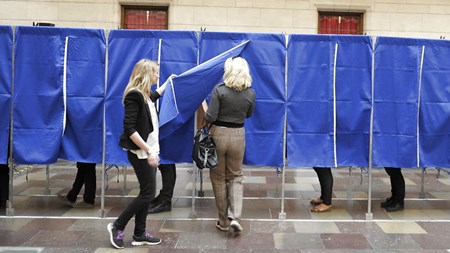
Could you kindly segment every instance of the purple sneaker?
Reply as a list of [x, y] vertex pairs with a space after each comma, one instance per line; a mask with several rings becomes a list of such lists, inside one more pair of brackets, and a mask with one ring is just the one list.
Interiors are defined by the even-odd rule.
[[133, 235], [133, 240], [131, 244], [134, 246], [147, 245], [157, 245], [161, 243], [161, 239], [153, 237], [152, 236], [150, 233], [146, 232], [141, 236], [137, 237], [138, 236]]
[[118, 230], [114, 227], [113, 223], [109, 223], [107, 226], [107, 229], [109, 233], [110, 237], [110, 241], [113, 246], [118, 249], [122, 249], [124, 248], [124, 244], [123, 240], [124, 236], [124, 231], [120, 230]]

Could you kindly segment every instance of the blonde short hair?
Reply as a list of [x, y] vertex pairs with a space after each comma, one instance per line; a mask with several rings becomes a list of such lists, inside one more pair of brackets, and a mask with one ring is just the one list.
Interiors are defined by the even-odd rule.
[[152, 77], [158, 74], [159, 70], [159, 66], [157, 62], [151, 60], [146, 58], [144, 58], [137, 62], [134, 67], [128, 83], [123, 94], [122, 102], [124, 102], [125, 97], [131, 89], [135, 89], [142, 93], [144, 97], [146, 102], [149, 97]]
[[227, 59], [224, 66], [224, 74], [223, 79], [226, 86], [235, 90], [240, 91], [247, 88], [251, 87], [252, 79], [250, 75], [249, 67], [247, 62], [244, 58], [240, 57], [233, 57]]

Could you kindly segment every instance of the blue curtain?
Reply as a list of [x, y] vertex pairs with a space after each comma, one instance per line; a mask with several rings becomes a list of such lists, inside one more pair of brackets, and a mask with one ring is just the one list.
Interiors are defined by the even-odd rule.
[[7, 164], [9, 138], [11, 106], [12, 72], [12, 47], [13, 43], [12, 38], [12, 28], [9, 26], [0, 26], [0, 164]]
[[[13, 115], [13, 150], [15, 164], [47, 164], [56, 162], [57, 158], [100, 163], [104, 151], [107, 164], [127, 165], [126, 153], [117, 145], [122, 129], [123, 113], [122, 94], [134, 64], [143, 57], [161, 61], [160, 82], [164, 82], [173, 74], [177, 75], [159, 102], [161, 131], [161, 157], [163, 163], [191, 162], [192, 142], [194, 131], [194, 113], [199, 104], [221, 80], [224, 59], [238, 54], [249, 61], [256, 96], [255, 114], [246, 122], [246, 150], [244, 163], [253, 166], [283, 166], [283, 149], [286, 148], [287, 165], [293, 167], [316, 166], [368, 166], [370, 114], [373, 109], [373, 166], [381, 167], [385, 166], [409, 168], [420, 167], [450, 167], [450, 61], [450, 42], [442, 40], [378, 37], [374, 49], [369, 36], [303, 35], [290, 35], [287, 47], [285, 34], [263, 34], [204, 32], [198, 33], [186, 31], [111, 30], [107, 44], [103, 30], [47, 27], [18, 27], [0, 26], [0, 163], [6, 163], [11, 104]], [[67, 52], [66, 82], [64, 87], [64, 60]], [[287, 124], [286, 144], [283, 137], [285, 116]], [[104, 139], [107, 148], [102, 151]], [[65, 51], [66, 38], [69, 45]]]
[[446, 40], [421, 40], [420, 42], [423, 48], [424, 54], [420, 99], [419, 114], [419, 140], [420, 146], [418, 167], [450, 167], [450, 70], [450, 41]]
[[422, 51], [419, 40], [415, 39], [380, 37], [376, 42], [374, 55], [375, 59], [374, 72], [374, 117], [373, 140], [373, 165], [380, 167], [399, 167], [406, 168], [417, 167], [417, 131], [418, 97], [420, 72], [420, 66]]
[[225, 52], [211, 60], [203, 63], [179, 75], [173, 75], [166, 81], [167, 91], [162, 102], [160, 122], [160, 138], [165, 139], [184, 124], [187, 120], [193, 117], [196, 111], [206, 97], [212, 90], [217, 82], [223, 74], [223, 66], [226, 59], [240, 54], [245, 46], [246, 42], [238, 46]]
[[289, 36], [288, 57], [287, 146], [288, 166], [297, 167], [313, 166], [324, 167], [347, 166], [355, 165], [362, 166], [367, 166], [368, 162], [370, 126], [372, 49], [370, 36], [293, 35]]
[[14, 78], [13, 119], [13, 144], [14, 162], [18, 164], [47, 164], [56, 162], [61, 144], [64, 110], [62, 81], [63, 77], [64, 42], [60, 28], [38, 27], [16, 27], [15, 34], [14, 61]]
[[[113, 30], [109, 33], [108, 62], [108, 82], [106, 96], [106, 163], [111, 164], [128, 164], [126, 154], [118, 145], [120, 136], [123, 131], [122, 123], [124, 110], [122, 103], [123, 92], [128, 82], [129, 77], [136, 62], [143, 58], [147, 58], [157, 61], [159, 52], [159, 45], [161, 40], [160, 73], [160, 83], [164, 82], [171, 74], [179, 74], [195, 66], [197, 62], [197, 39], [194, 32], [171, 31]], [[192, 150], [185, 149], [185, 145], [192, 145], [194, 118], [187, 121], [178, 131], [174, 132], [168, 137], [161, 141], [161, 163], [184, 162], [192, 162], [191, 154]]]
[[202, 32], [200, 40], [200, 62], [204, 62], [217, 55], [246, 41], [250, 41], [240, 55], [247, 60], [253, 80], [252, 87], [255, 91], [256, 95], [256, 102], [254, 115], [245, 122], [246, 135], [246, 148], [244, 160], [244, 164], [256, 166], [283, 166], [283, 129], [285, 114], [285, 56], [286, 58], [285, 35], [279, 34], [224, 33], [216, 32]]
[[83, 162], [102, 163], [103, 145], [103, 117], [105, 89], [105, 70], [106, 40], [103, 30], [77, 29], [63, 29], [62, 34], [63, 38], [67, 37], [67, 64], [66, 91], [67, 95], [66, 114], [66, 124], [62, 141], [59, 157], [67, 160]]

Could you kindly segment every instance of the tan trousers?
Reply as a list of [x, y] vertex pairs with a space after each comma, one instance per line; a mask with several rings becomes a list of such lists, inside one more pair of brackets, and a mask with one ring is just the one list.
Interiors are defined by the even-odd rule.
[[242, 215], [243, 193], [243, 176], [242, 165], [245, 148], [245, 128], [229, 128], [217, 126], [213, 126], [211, 132], [216, 145], [218, 160], [218, 165], [216, 169], [210, 171], [210, 176], [213, 188], [220, 225], [224, 227], [228, 227], [230, 222], [229, 218], [232, 219], [240, 220]]

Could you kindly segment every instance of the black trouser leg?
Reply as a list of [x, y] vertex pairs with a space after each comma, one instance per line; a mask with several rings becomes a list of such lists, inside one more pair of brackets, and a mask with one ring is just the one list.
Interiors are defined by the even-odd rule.
[[75, 202], [80, 191], [84, 183], [84, 178], [85, 170], [84, 170], [78, 166], [78, 162], [77, 165], [77, 172], [72, 188], [68, 193], [67, 195], [67, 199], [73, 202]]
[[83, 199], [86, 203], [93, 204], [95, 203], [96, 185], [96, 169], [95, 171], [96, 164], [94, 163], [83, 163], [79, 162], [78, 164], [77, 162], [77, 166], [83, 170], [84, 170], [84, 185], [85, 189], [83, 197]]
[[331, 168], [327, 167], [313, 167], [318, 176], [319, 181], [321, 188], [321, 194], [320, 199], [322, 199], [324, 204], [327, 205], [331, 205], [332, 201], [332, 200], [333, 178], [331, 170]]
[[404, 203], [405, 193], [405, 181], [403, 176], [401, 172], [401, 168], [389, 167], [385, 167], [386, 172], [390, 177], [391, 188], [392, 198], [394, 200], [398, 203], [402, 204]]
[[133, 216], [135, 216], [135, 222], [134, 235], [139, 236], [143, 234], [145, 230], [146, 226], [147, 212], [149, 205], [155, 194], [156, 172], [156, 168], [151, 167], [148, 163], [146, 159], [139, 159], [136, 155], [129, 151], [127, 153], [128, 159], [132, 165], [139, 183], [140, 192], [139, 192], [138, 196], [131, 201], [115, 222], [114, 225], [118, 230], [124, 230], [126, 225]]
[[176, 180], [176, 168], [175, 164], [160, 164], [159, 169], [161, 173], [162, 179], [162, 189], [161, 189], [158, 197], [159, 201], [163, 202], [162, 201], [170, 203], [172, 199]]
[[71, 190], [67, 193], [67, 199], [73, 202], [75, 202], [79, 193], [84, 184], [85, 188], [85, 192], [83, 196], [84, 201], [93, 205], [95, 197], [96, 185], [95, 163], [87, 163], [77, 162], [77, 172], [76, 177]]
[[0, 164], [0, 202], [7, 202], [5, 201], [9, 199], [9, 168], [7, 164]]

